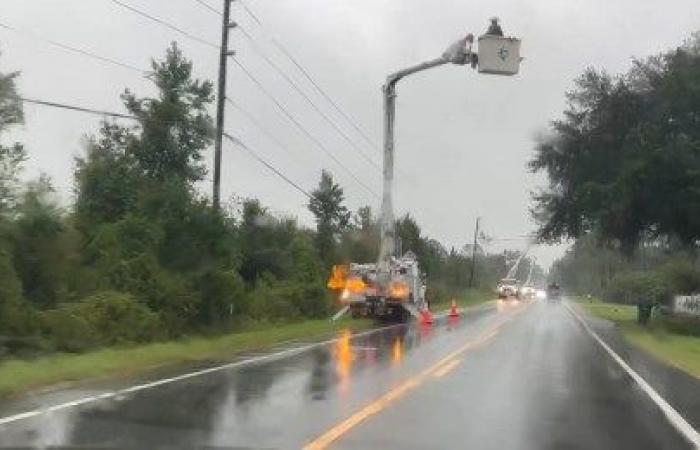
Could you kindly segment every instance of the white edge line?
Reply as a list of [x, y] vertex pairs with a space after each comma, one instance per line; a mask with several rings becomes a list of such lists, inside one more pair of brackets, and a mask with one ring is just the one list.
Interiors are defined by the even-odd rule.
[[700, 434], [684, 419], [680, 413], [676, 410], [647, 382], [626, 363], [615, 351], [610, 348], [588, 324], [569, 304], [564, 304], [569, 311], [583, 327], [606, 351], [628, 374], [641, 388], [661, 410], [673, 427], [683, 435], [696, 449], [700, 449]]
[[[93, 396], [89, 396], [66, 402], [0, 418], [0, 426], [38, 416], [44, 413], [54, 412], [106, 399], [113, 398], [126, 394], [135, 392], [215, 372], [258, 363], [280, 359], [302, 353], [311, 349], [331, 344], [340, 340], [336, 338], [317, 342], [265, 355], [250, 358], [183, 374], [178, 376], [162, 379], [147, 383], [137, 385], [111, 392], [107, 392]], [[354, 334], [349, 338], [352, 339], [401, 326], [405, 324], [394, 324]]]

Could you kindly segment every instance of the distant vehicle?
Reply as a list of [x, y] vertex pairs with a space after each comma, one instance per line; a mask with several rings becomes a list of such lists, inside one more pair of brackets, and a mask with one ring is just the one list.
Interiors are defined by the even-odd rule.
[[504, 278], [498, 283], [497, 290], [498, 295], [499, 299], [505, 299], [511, 297], [517, 297], [518, 293], [518, 283], [517, 279], [511, 278]]
[[561, 290], [560, 286], [556, 283], [552, 283], [548, 286], [547, 291], [547, 298], [551, 301], [559, 301], [560, 299], [561, 294]]
[[547, 293], [545, 289], [537, 289], [536, 292], [536, 298], [539, 300], [545, 300], [547, 297]]
[[535, 298], [536, 296], [536, 289], [534, 286], [526, 285], [519, 288], [517, 295], [519, 299], [530, 300]]

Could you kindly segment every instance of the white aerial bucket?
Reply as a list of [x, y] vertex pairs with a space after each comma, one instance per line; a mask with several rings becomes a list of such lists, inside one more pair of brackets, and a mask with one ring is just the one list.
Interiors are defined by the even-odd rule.
[[486, 34], [478, 37], [478, 72], [489, 74], [514, 75], [518, 73], [521, 59], [520, 54], [520, 46], [521, 42], [520, 39]]

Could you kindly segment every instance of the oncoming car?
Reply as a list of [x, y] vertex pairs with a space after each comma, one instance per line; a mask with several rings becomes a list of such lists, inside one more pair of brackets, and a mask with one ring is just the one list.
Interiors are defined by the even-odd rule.
[[497, 288], [497, 291], [499, 299], [504, 299], [510, 297], [517, 297], [518, 291], [518, 281], [515, 279], [506, 278], [499, 281]]
[[533, 286], [527, 285], [519, 288], [517, 295], [519, 299], [523, 299], [528, 300], [534, 299], [536, 295], [536, 290]]

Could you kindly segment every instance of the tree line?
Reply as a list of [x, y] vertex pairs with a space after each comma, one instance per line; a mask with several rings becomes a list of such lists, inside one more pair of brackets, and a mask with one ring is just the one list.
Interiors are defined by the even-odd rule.
[[[75, 159], [73, 203], [67, 206], [60, 202], [49, 178], [43, 175], [34, 181], [22, 181], [22, 170], [29, 154], [21, 143], [0, 145], [0, 353], [5, 354], [31, 354], [54, 351], [84, 351], [96, 347], [173, 338], [186, 334], [231, 331], [255, 322], [327, 317], [338, 307], [325, 286], [331, 264], [376, 261], [379, 236], [378, 224], [369, 205], [352, 212], [345, 205], [344, 191], [325, 170], [307, 205], [317, 221], [315, 230], [300, 226], [294, 217], [274, 214], [257, 199], [246, 199], [217, 212], [195, 186], [207, 174], [202, 160], [213, 139], [213, 123], [207, 109], [214, 99], [212, 82], [193, 78], [191, 63], [173, 43], [162, 60], [153, 60], [149, 77], [158, 92], [154, 97], [141, 97], [127, 88], [121, 96], [126, 111], [137, 119], [132, 125], [108, 120], [89, 136], [81, 156]], [[446, 247], [424, 235], [416, 221], [408, 214], [396, 222], [403, 248], [415, 251], [430, 280], [429, 295], [438, 298], [462, 293], [468, 286], [472, 255]], [[17, 73], [0, 74], [0, 134], [23, 122], [22, 103], [16, 92]], [[480, 255], [479, 285], [491, 286], [500, 275], [501, 255]]]
[[567, 93], [568, 106], [562, 117], [552, 123], [551, 132], [537, 141], [534, 156], [529, 164], [532, 172], [546, 172], [550, 185], [533, 195], [533, 214], [539, 224], [539, 240], [550, 242], [572, 239], [576, 242], [552, 268], [551, 277], [560, 281], [572, 292], [602, 296], [613, 301], [636, 303], [642, 301], [668, 302], [674, 294], [697, 292], [700, 288], [700, 272], [697, 265], [697, 249], [700, 238], [700, 33], [696, 33], [680, 46], [658, 55], [634, 60], [630, 69], [617, 75], [590, 68], [575, 80], [574, 89]]

